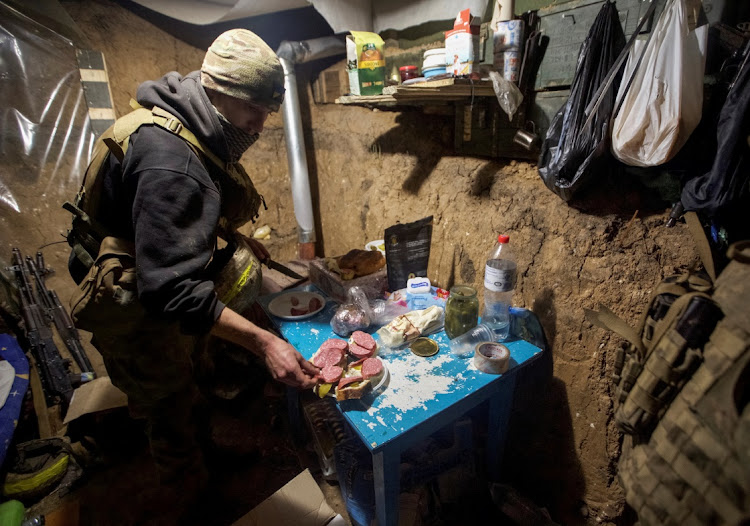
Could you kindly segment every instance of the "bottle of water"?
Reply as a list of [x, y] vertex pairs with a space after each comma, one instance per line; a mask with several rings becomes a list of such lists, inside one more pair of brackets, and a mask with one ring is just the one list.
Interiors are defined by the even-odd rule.
[[516, 281], [517, 265], [509, 247], [509, 236], [500, 234], [486, 262], [484, 281], [484, 305], [483, 322], [492, 325], [501, 342], [508, 337], [510, 325], [509, 310]]

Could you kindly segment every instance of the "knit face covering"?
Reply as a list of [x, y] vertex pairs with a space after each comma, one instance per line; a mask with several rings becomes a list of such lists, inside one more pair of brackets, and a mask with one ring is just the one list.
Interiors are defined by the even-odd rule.
[[214, 108], [219, 118], [225, 137], [228, 149], [229, 157], [228, 162], [233, 163], [238, 161], [246, 150], [259, 139], [259, 134], [252, 134], [248, 133], [234, 125], [222, 115], [219, 111]]

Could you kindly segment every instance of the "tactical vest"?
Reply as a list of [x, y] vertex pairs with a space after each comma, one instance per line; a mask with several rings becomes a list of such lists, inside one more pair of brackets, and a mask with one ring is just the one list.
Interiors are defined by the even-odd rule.
[[655, 293], [637, 331], [605, 309], [586, 312], [593, 324], [615, 331], [626, 339], [615, 360], [613, 377], [615, 386], [615, 421], [625, 435], [617, 473], [628, 503], [637, 513], [641, 524], [736, 524], [750, 519], [750, 331], [750, 241], [733, 245], [728, 255], [733, 259], [713, 284], [711, 278], [714, 274], [706, 239], [693, 214], [688, 221], [710, 276], [694, 272], [664, 280]]
[[79, 191], [73, 203], [67, 202], [62, 206], [73, 214], [72, 228], [68, 231], [67, 240], [72, 249], [72, 255], [86, 270], [90, 270], [96, 260], [101, 258], [102, 241], [109, 237], [107, 245], [111, 248], [113, 240], [121, 251], [131, 246], [132, 242], [115, 238], [99, 221], [100, 201], [107, 157], [112, 154], [122, 163], [127, 152], [130, 136], [142, 126], [158, 126], [182, 138], [200, 159], [219, 188], [221, 196], [221, 214], [218, 227], [218, 236], [224, 239], [228, 245], [221, 253], [216, 252], [210, 265], [220, 299], [232, 308], [252, 303], [260, 290], [261, 278], [260, 263], [250, 249], [242, 249], [242, 241], [237, 229], [249, 221], [255, 222], [261, 203], [267, 209], [264, 199], [256, 190], [250, 178], [239, 163], [226, 163], [212, 152], [172, 114], [158, 107], [147, 109], [131, 99], [132, 112], [118, 119], [97, 141]]
[[716, 281], [713, 298], [724, 313], [702, 350], [702, 362], [675, 397], [645, 442], [639, 442], [639, 437], [626, 435], [618, 471], [627, 501], [638, 514], [640, 522], [645, 525], [658, 524], [746, 524], [750, 519], [750, 362], [750, 242], [730, 247], [731, 261]]

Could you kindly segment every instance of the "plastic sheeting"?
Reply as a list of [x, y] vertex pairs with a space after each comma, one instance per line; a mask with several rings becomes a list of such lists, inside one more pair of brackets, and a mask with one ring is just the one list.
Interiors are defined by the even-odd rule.
[[487, 8], [487, 0], [468, 0], [458, 3], [452, 0], [217, 0], [210, 2], [199, 0], [135, 0], [138, 4], [170, 17], [190, 23], [203, 25], [249, 17], [312, 5], [329, 24], [336, 34], [353, 30], [372, 31], [378, 33], [388, 29], [400, 30], [434, 20], [453, 20], [460, 10], [469, 8], [474, 15], [482, 16]]
[[0, 2], [0, 118], [0, 157], [2, 161], [0, 172], [0, 216], [4, 241], [15, 246], [27, 246], [27, 253], [43, 244], [63, 239], [59, 234], [67, 225], [60, 221], [68, 214], [61, 210], [62, 203], [76, 194], [95, 139], [90, 124], [73, 43], [8, 6]]

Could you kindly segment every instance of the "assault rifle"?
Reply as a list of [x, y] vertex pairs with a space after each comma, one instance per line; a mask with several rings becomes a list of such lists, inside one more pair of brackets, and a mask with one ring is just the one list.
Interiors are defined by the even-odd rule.
[[30, 281], [19, 248], [13, 248], [13, 266], [8, 269], [14, 272], [17, 281], [26, 338], [32, 355], [37, 365], [48, 408], [60, 402], [62, 409], [64, 415], [73, 395], [73, 386], [68, 370], [69, 365], [63, 360], [53, 339], [53, 335], [43, 308], [38, 302]]
[[62, 305], [56, 292], [47, 288], [45, 283], [44, 276], [52, 271], [45, 266], [43, 255], [40, 251], [36, 253], [36, 264], [30, 256], [25, 256], [28, 269], [35, 278], [37, 294], [40, 298], [48, 318], [52, 320], [57, 331], [82, 373], [84, 379], [94, 379], [94, 370], [81, 343], [80, 336], [68, 312]]

